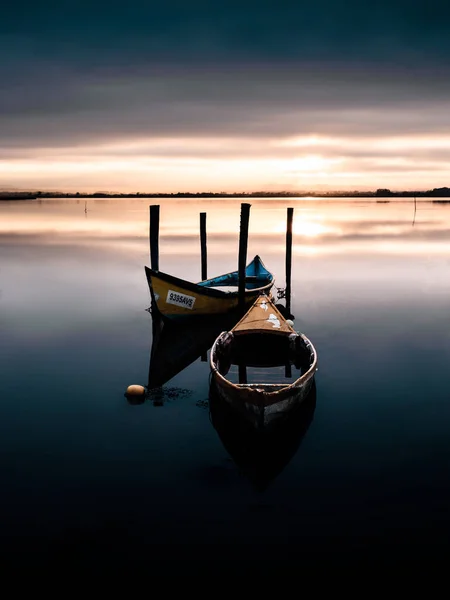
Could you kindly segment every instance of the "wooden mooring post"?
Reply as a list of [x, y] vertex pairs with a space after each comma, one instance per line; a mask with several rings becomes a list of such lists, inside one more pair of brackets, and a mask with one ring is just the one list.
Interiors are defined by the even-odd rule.
[[245, 273], [247, 257], [248, 236], [249, 220], [250, 209], [251, 205], [247, 203], [241, 203], [241, 210], [240, 232], [239, 243], [238, 269], [239, 283], [238, 291], [239, 301], [239, 306], [242, 310], [245, 304]]
[[290, 207], [287, 210], [286, 244], [286, 288], [285, 292], [286, 298], [286, 310], [288, 318], [290, 318], [291, 312], [291, 282], [292, 260], [292, 231], [293, 215], [294, 209]]
[[207, 248], [206, 225], [206, 212], [202, 212], [200, 215], [200, 234], [201, 256], [201, 279], [202, 281], [207, 279]]
[[150, 254], [151, 268], [156, 271], [160, 270], [159, 269], [159, 231], [160, 209], [160, 205], [151, 205], [150, 208], [149, 239], [150, 241]]
[[[201, 280], [203, 281], [207, 279], [207, 246], [206, 223], [206, 212], [202, 212], [200, 215], [200, 235], [201, 257]], [[203, 353], [201, 356], [201, 362], [207, 362], [207, 353]]]
[[[286, 242], [286, 287], [285, 291], [286, 313], [287, 318], [291, 319], [291, 282], [292, 260], [292, 233], [293, 213], [294, 209], [290, 206], [287, 210]], [[285, 374], [286, 378], [290, 378], [292, 375], [292, 371], [290, 363], [287, 363], [285, 367]]]

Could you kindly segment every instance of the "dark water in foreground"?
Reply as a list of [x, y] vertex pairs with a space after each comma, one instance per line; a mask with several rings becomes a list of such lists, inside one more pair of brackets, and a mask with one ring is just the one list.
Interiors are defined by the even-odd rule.
[[[297, 572], [302, 566], [323, 567], [350, 564], [432, 565], [449, 555], [450, 454], [450, 204], [418, 203], [414, 224], [412, 203], [273, 201], [252, 201], [248, 257], [259, 254], [284, 288], [284, 233], [287, 206], [294, 206], [293, 311], [296, 326], [312, 340], [320, 356], [315, 395], [282, 434], [263, 444], [209, 401], [209, 364], [199, 359], [164, 385], [161, 401], [132, 405], [123, 397], [128, 384], [147, 384], [152, 335], [148, 288], [143, 269], [148, 259], [148, 200], [89, 202], [85, 214], [84, 202], [66, 201], [0, 203], [0, 370], [1, 380], [0, 461], [2, 565], [52, 567], [68, 564], [96, 569], [137, 568], [153, 574], [197, 574], [199, 570], [261, 573], [270, 568]], [[200, 279], [198, 214], [207, 211], [209, 276], [237, 268], [240, 201], [165, 201], [161, 201], [160, 268], [179, 276]]]

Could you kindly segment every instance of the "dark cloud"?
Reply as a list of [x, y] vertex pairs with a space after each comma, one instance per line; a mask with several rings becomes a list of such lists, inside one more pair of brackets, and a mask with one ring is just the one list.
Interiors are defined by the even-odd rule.
[[[0, 17], [0, 158], [26, 157], [26, 148], [66, 147], [77, 148], [127, 138], [207, 137], [252, 138], [261, 144], [261, 149], [252, 149], [252, 156], [270, 156], [272, 151], [267, 145], [272, 139], [312, 133], [358, 139], [368, 136], [450, 133], [450, 5], [443, 1], [383, 0], [369, 5], [359, 0], [320, 0], [305, 2], [229, 0], [225, 3], [186, 0], [110, 2], [83, 0], [6, 3]], [[237, 144], [236, 149], [199, 151], [188, 147], [156, 150], [151, 156], [237, 157], [243, 154]], [[376, 157], [380, 153], [367, 147], [344, 151], [345, 156]], [[302, 156], [302, 148], [276, 150], [276, 157]], [[341, 156], [338, 148], [327, 148], [327, 156]], [[418, 160], [426, 155], [413, 150]]]
[[320, 59], [338, 56], [348, 59], [356, 56], [387, 60], [396, 55], [398, 59], [416, 58], [420, 60], [429, 58], [446, 60], [449, 46], [448, 33], [449, 5], [443, 1], [401, 0], [380, 0], [375, 3], [365, 3], [360, 0], [318, 0], [314, 2], [229, 0], [225, 2], [170, 0], [163, 2], [134, 0], [129, 2], [77, 0], [44, 0], [40, 2], [9, 3], [2, 11], [0, 33], [24, 37], [33, 41], [34, 49], [43, 54], [55, 54], [55, 50], [63, 52], [70, 60], [86, 62], [89, 57], [96, 63], [107, 62], [112, 57], [120, 61], [131, 57], [138, 61], [197, 62], [254, 60], [258, 61]]
[[0, 96], [0, 143], [7, 147], [32, 145], [49, 146], [85, 144], [122, 137], [195, 136], [255, 136], [263, 139], [312, 133], [329, 135], [360, 136], [407, 133], [450, 133], [450, 80], [440, 75], [433, 78], [428, 71], [418, 73], [414, 79], [403, 73], [380, 72], [376, 79], [363, 71], [347, 67], [347, 71], [326, 73], [325, 67], [316, 71], [309, 67], [278, 70], [273, 68], [264, 70], [242, 67], [233, 71], [212, 71], [197, 69], [186, 72], [176, 69], [158, 70], [144, 69], [139, 73], [116, 75], [105, 73], [96, 76], [78, 71], [47, 67], [38, 61], [31, 76], [13, 84], [4, 79], [0, 86], [3, 92]]

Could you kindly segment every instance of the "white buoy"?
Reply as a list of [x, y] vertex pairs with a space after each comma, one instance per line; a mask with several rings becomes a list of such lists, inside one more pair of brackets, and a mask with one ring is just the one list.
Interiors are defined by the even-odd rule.
[[292, 327], [294, 326], [294, 321], [290, 319], [288, 319], [287, 318], [286, 323]]

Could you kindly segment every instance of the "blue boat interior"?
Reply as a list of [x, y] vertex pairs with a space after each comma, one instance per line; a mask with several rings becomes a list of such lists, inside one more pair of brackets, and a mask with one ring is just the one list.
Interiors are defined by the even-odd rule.
[[[257, 289], [273, 281], [273, 275], [266, 269], [259, 256], [257, 255], [246, 267], [246, 289]], [[212, 287], [239, 286], [239, 271], [235, 271], [199, 282], [197, 285], [204, 287]]]

